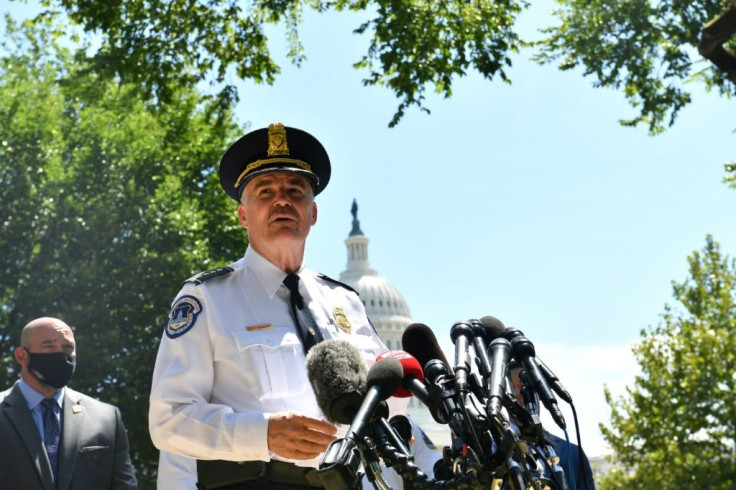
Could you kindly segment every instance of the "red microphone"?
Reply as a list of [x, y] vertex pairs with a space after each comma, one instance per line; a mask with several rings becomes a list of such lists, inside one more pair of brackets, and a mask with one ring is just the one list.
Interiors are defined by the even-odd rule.
[[424, 383], [424, 376], [423, 371], [417, 359], [407, 352], [398, 350], [393, 350], [384, 352], [377, 356], [377, 361], [386, 357], [393, 357], [399, 361], [403, 369], [403, 379], [402, 384], [392, 396], [403, 398], [415, 396], [425, 403], [428, 397], [428, 393]]

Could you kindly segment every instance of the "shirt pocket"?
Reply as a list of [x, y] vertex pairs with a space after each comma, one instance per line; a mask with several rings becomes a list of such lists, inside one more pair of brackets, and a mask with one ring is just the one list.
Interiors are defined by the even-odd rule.
[[270, 329], [250, 332], [246, 331], [233, 331], [243, 369], [254, 395], [260, 400], [269, 399], [279, 399], [301, 394], [305, 389], [304, 385], [306, 377], [304, 367], [305, 358], [303, 353], [302, 346], [293, 329], [288, 327], [275, 327]]

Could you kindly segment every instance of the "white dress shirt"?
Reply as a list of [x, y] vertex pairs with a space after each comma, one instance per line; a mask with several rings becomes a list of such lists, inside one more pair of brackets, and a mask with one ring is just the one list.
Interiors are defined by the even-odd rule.
[[[167, 331], [162, 337], [153, 374], [149, 416], [149, 428], [153, 442], [162, 452], [159, 467], [159, 488], [186, 488], [196, 480], [196, 459], [216, 459], [240, 461], [273, 459], [267, 444], [268, 416], [274, 412], [294, 411], [316, 418], [323, 418], [306, 374], [304, 353], [289, 306], [287, 288], [281, 284], [287, 274], [249, 247], [242, 259], [228, 266], [233, 270], [200, 283], [186, 282], [174, 302]], [[353, 291], [303, 268], [298, 271], [301, 292], [325, 339], [340, 339], [350, 343], [363, 353], [367, 365], [371, 365], [378, 354], [386, 350], [368, 320], [362, 303]], [[302, 461], [290, 461], [297, 465], [317, 467], [319, 458]], [[189, 317], [178, 318], [185, 309]], [[336, 436], [344, 434], [345, 426]]]
[[[18, 383], [20, 391], [27, 403], [28, 407], [31, 412], [32, 417], [39, 431], [42, 440], [45, 444], [45, 434], [43, 422], [43, 409], [41, 403], [46, 397], [26, 383], [24, 379], [20, 378]], [[59, 410], [54, 412], [61, 428], [61, 415], [63, 412], [64, 388], [63, 387], [50, 397], [55, 399], [59, 406]]]

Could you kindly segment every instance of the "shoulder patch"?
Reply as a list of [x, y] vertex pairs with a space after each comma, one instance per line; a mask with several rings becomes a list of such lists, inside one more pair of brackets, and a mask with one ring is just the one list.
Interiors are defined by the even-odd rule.
[[226, 275], [233, 272], [234, 268], [227, 266], [222, 266], [224, 267], [219, 267], [199, 273], [191, 277], [184, 282], [188, 283], [190, 282], [198, 285], [213, 278]]
[[317, 273], [316, 276], [326, 281], [340, 286], [353, 292], [357, 295], [359, 296], [359, 293], [354, 289], [350, 286], [346, 284], [331, 278], [321, 273]]
[[203, 310], [199, 300], [193, 296], [185, 295], [177, 299], [173, 305], [168, 315], [167, 325], [165, 331], [167, 336], [173, 339], [183, 335], [193, 327], [199, 314]]

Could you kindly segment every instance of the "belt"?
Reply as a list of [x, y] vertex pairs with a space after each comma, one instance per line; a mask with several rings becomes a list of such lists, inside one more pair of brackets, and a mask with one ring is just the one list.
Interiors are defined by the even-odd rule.
[[271, 483], [277, 483], [290, 484], [318, 488], [324, 488], [322, 481], [315, 468], [307, 467], [302, 467], [289, 463], [273, 460], [266, 464], [266, 474], [261, 478]]
[[325, 488], [315, 468], [300, 467], [293, 464], [274, 460], [268, 462], [256, 461], [237, 462], [218, 460], [211, 461], [197, 460], [198, 474], [198, 488], [208, 490], [213, 489], [230, 490], [254, 488], [293, 488], [298, 489]]

